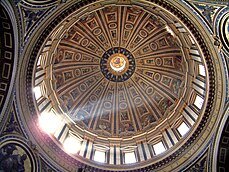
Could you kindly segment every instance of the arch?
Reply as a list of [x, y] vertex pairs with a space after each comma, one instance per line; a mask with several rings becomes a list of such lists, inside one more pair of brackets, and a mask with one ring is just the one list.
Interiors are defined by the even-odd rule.
[[[1, 44], [1, 48], [0, 46], [1, 52], [1, 65], [0, 69], [3, 69], [1, 70], [0, 81], [0, 96], [3, 96], [2, 101], [2, 105], [0, 99], [0, 114], [1, 112], [0, 120], [0, 122], [7, 109], [7, 106], [9, 106], [10, 100], [11, 98], [17, 72], [18, 53], [20, 45], [19, 44], [19, 33], [16, 15], [11, 5], [8, 1], [2, 1], [0, 2], [1, 10], [1, 14], [5, 14], [6, 19], [1, 19], [1, 30], [2, 28], [1, 36], [2, 34], [1, 41], [5, 44]], [[7, 39], [8, 41], [5, 40]]]

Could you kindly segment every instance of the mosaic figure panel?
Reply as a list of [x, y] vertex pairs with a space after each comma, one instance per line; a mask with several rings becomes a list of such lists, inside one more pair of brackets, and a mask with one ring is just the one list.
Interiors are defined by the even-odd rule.
[[19, 172], [32, 172], [31, 161], [24, 149], [17, 145], [12, 143], [4, 145], [0, 149], [0, 170], [3, 172], [8, 172], [12, 171]]

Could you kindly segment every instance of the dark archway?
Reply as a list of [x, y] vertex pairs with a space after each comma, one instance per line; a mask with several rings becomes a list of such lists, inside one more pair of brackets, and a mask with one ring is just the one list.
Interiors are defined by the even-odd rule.
[[0, 5], [0, 34], [0, 83], [0, 113], [2, 113], [3, 107], [7, 97], [11, 82], [14, 64], [15, 46], [15, 40], [13, 26], [9, 15], [2, 5]]

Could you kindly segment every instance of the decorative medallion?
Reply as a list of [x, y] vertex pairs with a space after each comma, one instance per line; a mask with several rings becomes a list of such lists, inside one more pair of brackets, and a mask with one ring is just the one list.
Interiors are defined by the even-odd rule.
[[114, 48], [112, 48], [105, 52], [101, 59], [100, 63], [100, 67], [101, 71], [106, 78], [111, 81], [118, 82], [122, 82], [128, 80], [133, 74], [135, 70], [135, 60], [133, 56], [129, 51], [124, 48], [120, 48], [116, 47]]

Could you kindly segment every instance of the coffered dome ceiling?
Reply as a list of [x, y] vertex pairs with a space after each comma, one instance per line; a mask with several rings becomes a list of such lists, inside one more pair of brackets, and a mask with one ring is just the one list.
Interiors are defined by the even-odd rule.
[[[66, 151], [64, 145], [69, 137], [74, 137], [77, 141], [79, 149], [77, 153], [70, 153], [72, 160], [87, 165], [108, 170], [128, 170], [146, 167], [152, 169], [163, 166], [163, 162], [169, 162], [182, 152], [183, 147], [190, 145], [200, 132], [212, 107], [214, 87], [214, 69], [205, 45], [194, 25], [186, 18], [180, 14], [176, 8], [165, 3], [163, 8], [156, 3], [142, 2], [127, 2], [101, 1], [87, 5], [82, 5], [79, 11], [74, 4], [69, 10], [58, 17], [42, 36], [34, 49], [26, 76], [27, 89], [35, 88], [35, 93], [27, 92], [29, 111], [38, 118], [52, 114], [52, 118], [45, 118], [50, 126], [57, 121], [55, 129], [49, 133], [52, 140], [58, 147]], [[135, 163], [127, 166], [126, 153], [135, 152]], [[105, 152], [105, 161], [99, 164], [95, 157], [96, 151]], [[33, 73], [31, 78], [31, 68]]]
[[52, 66], [50, 73], [52, 77], [52, 83], [45, 83], [48, 88], [52, 88], [55, 96], [52, 101], [60, 103], [60, 109], [73, 120], [77, 128], [85, 129], [101, 137], [112, 137], [125, 138], [129, 136], [133, 136], [153, 130], [155, 127], [168, 120], [174, 121], [179, 115], [176, 107], [185, 103], [184, 94], [187, 89], [185, 85], [187, 81], [186, 77], [188, 69], [185, 56], [181, 45], [181, 41], [177, 35], [171, 35], [172, 31], [165, 20], [161, 17], [137, 7], [119, 6], [107, 7], [87, 15], [83, 16], [71, 26], [68, 30], [64, 30], [64, 37], [53, 47], [55, 54], [49, 59]]

